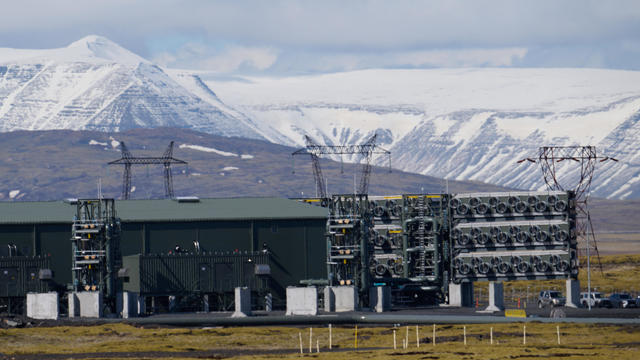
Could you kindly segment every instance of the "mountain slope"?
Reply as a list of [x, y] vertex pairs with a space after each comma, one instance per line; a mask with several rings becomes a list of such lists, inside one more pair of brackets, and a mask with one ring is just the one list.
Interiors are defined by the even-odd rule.
[[[122, 166], [108, 166], [107, 162], [121, 158], [119, 141], [124, 141], [134, 156], [161, 156], [170, 141], [175, 141], [174, 157], [188, 161], [188, 167], [175, 165], [172, 169], [176, 196], [194, 195], [203, 197], [276, 196], [288, 197], [315, 196], [315, 187], [309, 158], [298, 158], [293, 168], [291, 153], [296, 149], [259, 140], [225, 137], [176, 128], [159, 128], [155, 129], [137, 129], [115, 133], [91, 131], [19, 131], [0, 134], [0, 150], [5, 156], [0, 161], [0, 200], [58, 200], [71, 197], [96, 197], [99, 179], [104, 197], [121, 197]], [[398, 171], [389, 173], [387, 169], [375, 167], [371, 173], [370, 189], [372, 194], [389, 194], [412, 193], [424, 191], [439, 193], [445, 191], [445, 184], [441, 179]], [[132, 199], [164, 197], [163, 166], [159, 166], [133, 166], [132, 171]], [[322, 164], [330, 193], [353, 193], [353, 175], [359, 176], [360, 168], [347, 163], [342, 173], [340, 164], [323, 159]], [[494, 191], [504, 189], [490, 184], [450, 181], [449, 188], [453, 191]]]
[[128, 129], [167, 126], [188, 128], [226, 136], [241, 136], [249, 138], [262, 138], [248, 118], [240, 117], [217, 99], [213, 93], [206, 102], [176, 82], [161, 69], [105, 38], [91, 36], [75, 42], [65, 48], [48, 50], [28, 50], [0, 49], [0, 131], [62, 129], [87, 129], [105, 131], [123, 131]]
[[[537, 165], [527, 163], [518, 165], [515, 161], [528, 157], [536, 157], [538, 146], [596, 145], [600, 152], [621, 159], [619, 163], [598, 164], [592, 189], [594, 196], [623, 199], [640, 198], [640, 140], [638, 136], [640, 113], [640, 72], [585, 69], [435, 69], [431, 70], [369, 70], [334, 74], [277, 79], [265, 78], [218, 79], [214, 76], [201, 75], [223, 101], [253, 118], [261, 130], [268, 125], [285, 136], [284, 140], [271, 137], [269, 132], [261, 131], [265, 138], [284, 144], [301, 146], [303, 133], [312, 136], [317, 142], [327, 144], [362, 143], [376, 132], [382, 144], [393, 152], [393, 167], [407, 171], [454, 179], [469, 179], [517, 188], [544, 189], [545, 185]], [[562, 183], [569, 185], [577, 181], [579, 170], [575, 165], [559, 163], [557, 174]]]

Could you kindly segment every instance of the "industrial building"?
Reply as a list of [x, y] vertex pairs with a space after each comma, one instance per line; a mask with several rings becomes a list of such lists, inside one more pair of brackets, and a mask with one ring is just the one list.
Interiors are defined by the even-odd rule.
[[[115, 202], [116, 217], [120, 220], [121, 231], [119, 245], [122, 256], [141, 254], [185, 254], [198, 252], [238, 254], [260, 252], [270, 253], [272, 284], [275, 301], [284, 297], [286, 287], [298, 285], [303, 279], [326, 279], [326, 242], [324, 236], [328, 209], [282, 198], [236, 198], [202, 199], [188, 197], [169, 200], [119, 200]], [[76, 201], [72, 199], [66, 201], [44, 202], [0, 202], [0, 258], [14, 258], [39, 256], [47, 260], [53, 277], [48, 282], [48, 289], [64, 292], [72, 281], [72, 224], [76, 215]], [[1, 297], [12, 296], [10, 289], [11, 278], [3, 279], [0, 273], [0, 287], [6, 288]], [[16, 288], [16, 295], [24, 296], [23, 292]]]
[[[392, 306], [411, 306], [423, 303], [465, 305], [472, 297], [474, 282], [488, 281], [496, 294], [502, 294], [502, 281], [521, 280], [566, 279], [570, 301], [577, 299], [576, 205], [574, 192], [549, 191], [458, 194], [409, 194], [393, 196], [369, 196], [365, 194], [334, 195], [330, 198], [303, 199], [257, 198], [218, 199], [178, 198], [170, 200], [149, 200], [77, 199], [64, 202], [0, 203], [0, 300], [8, 307], [30, 297], [37, 303], [38, 296], [51, 296], [52, 312], [57, 317], [57, 295], [67, 296], [69, 316], [98, 317], [131, 308], [133, 314], [185, 308], [180, 304], [197, 303], [196, 310], [227, 310], [243, 301], [248, 312], [253, 308], [287, 308], [287, 314], [315, 314], [320, 299], [327, 311], [347, 311], [368, 307], [384, 310]], [[496, 295], [489, 307], [501, 309], [501, 295]], [[314, 285], [320, 286], [324, 296], [319, 298]]]

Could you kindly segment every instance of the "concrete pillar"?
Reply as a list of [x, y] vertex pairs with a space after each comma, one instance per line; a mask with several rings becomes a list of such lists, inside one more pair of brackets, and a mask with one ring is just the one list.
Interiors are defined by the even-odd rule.
[[203, 312], [210, 312], [209, 297], [209, 295], [203, 295]]
[[236, 287], [235, 290], [235, 311], [232, 315], [232, 317], [245, 317], [251, 315], [251, 290], [247, 287]]
[[309, 287], [287, 287], [286, 292], [286, 315], [317, 315], [318, 310], [317, 301], [317, 288], [313, 286]]
[[453, 306], [466, 307], [473, 307], [473, 282], [463, 282], [459, 284], [449, 283], [449, 305]]
[[323, 291], [324, 295], [324, 311], [327, 312], [334, 312], [335, 310], [335, 295], [332, 289], [332, 287], [328, 286], [326, 286]]
[[68, 318], [72, 318], [80, 316], [80, 308], [78, 299], [74, 292], [68, 294]]
[[576, 308], [580, 307], [580, 285], [578, 280], [570, 279], [566, 279], [566, 306], [569, 307]]
[[144, 298], [140, 296], [136, 293], [128, 292], [117, 293], [116, 303], [117, 311], [121, 316], [123, 318], [137, 317], [144, 312]]
[[168, 308], [169, 312], [173, 312], [177, 310], [178, 304], [178, 297], [171, 295], [172, 296], [168, 296]]
[[489, 306], [484, 310], [489, 311], [504, 311], [504, 303], [503, 282], [498, 282], [490, 281], [489, 284]]
[[391, 307], [391, 288], [387, 286], [376, 286], [370, 288], [369, 294], [371, 310], [377, 312], [383, 312], [389, 310]]
[[356, 287], [352, 286], [334, 286], [334, 287], [325, 287], [325, 311], [332, 312], [345, 312], [358, 310], [358, 292]]
[[49, 292], [47, 293], [28, 293], [26, 298], [27, 300], [27, 317], [44, 320], [46, 319], [57, 320], [59, 315], [58, 307], [59, 305], [59, 298], [57, 292]]
[[89, 318], [98, 318], [102, 317], [103, 297], [102, 292], [97, 291], [95, 292], [73, 292], [68, 294], [69, 313], [69, 317], [75, 317], [77, 316]]
[[267, 293], [265, 296], [265, 311], [269, 312], [273, 311], [273, 298], [272, 293]]

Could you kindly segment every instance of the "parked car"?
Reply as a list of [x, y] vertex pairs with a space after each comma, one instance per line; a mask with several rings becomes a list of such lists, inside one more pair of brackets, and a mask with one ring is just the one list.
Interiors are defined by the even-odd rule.
[[[591, 307], [604, 307], [611, 308], [611, 303], [608, 298], [602, 296], [601, 292], [591, 292], [591, 299], [590, 303]], [[588, 298], [588, 292], [582, 292], [580, 295], [580, 302], [583, 307], [589, 307]]]
[[636, 300], [632, 298], [629, 294], [625, 293], [614, 293], [609, 297], [612, 307], [621, 308], [627, 308], [636, 307], [636, 305], [637, 307]]
[[542, 308], [548, 306], [564, 306], [566, 302], [566, 298], [562, 297], [562, 294], [558, 291], [549, 290], [545, 290], [540, 292], [538, 299], [538, 308]]

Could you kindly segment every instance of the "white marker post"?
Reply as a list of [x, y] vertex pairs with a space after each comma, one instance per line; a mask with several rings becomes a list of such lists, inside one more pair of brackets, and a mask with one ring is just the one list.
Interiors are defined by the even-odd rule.
[[416, 340], [417, 348], [421, 347], [420, 346], [419, 332], [419, 328], [417, 324], [416, 326]]
[[310, 326], [309, 331], [310, 331], [309, 334], [309, 353], [312, 353], [312, 329]]
[[526, 345], [526, 325], [523, 325], [523, 345]]
[[466, 326], [463, 326], [463, 339], [465, 347], [467, 345], [466, 330]]
[[561, 344], [560, 335], [559, 324], [557, 327], [557, 344], [559, 345]]
[[433, 328], [432, 341], [433, 346], [437, 345], [436, 344], [436, 326], [437, 325], [433, 324]]
[[332, 348], [332, 326], [333, 325], [329, 324], [329, 350], [333, 349]]
[[493, 345], [493, 327], [491, 327], [490, 330], [490, 344]]
[[303, 354], [303, 350], [302, 339], [301, 332], [299, 332], [299, 342], [300, 350], [300, 354]]
[[394, 326], [393, 333], [393, 345], [395, 351], [397, 349], [396, 336], [396, 329]]
[[405, 345], [405, 349], [408, 348], [409, 336], [409, 327], [407, 324], [406, 328]]

